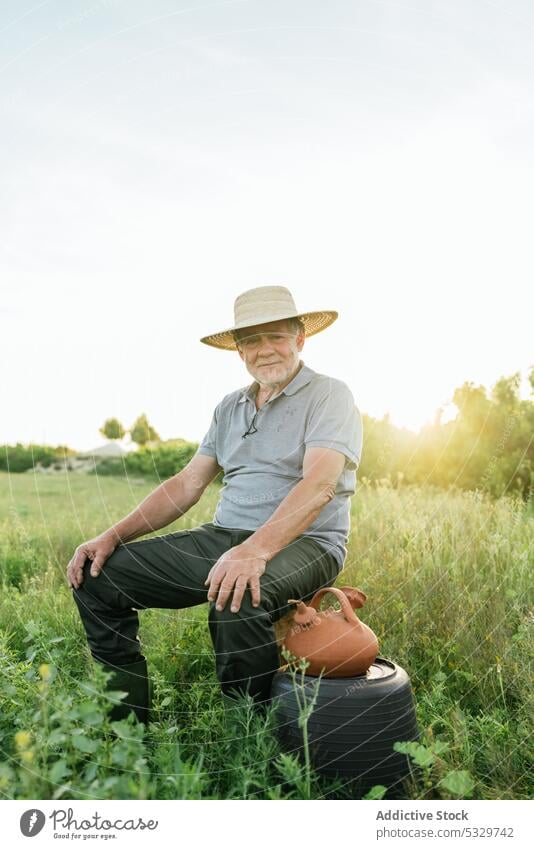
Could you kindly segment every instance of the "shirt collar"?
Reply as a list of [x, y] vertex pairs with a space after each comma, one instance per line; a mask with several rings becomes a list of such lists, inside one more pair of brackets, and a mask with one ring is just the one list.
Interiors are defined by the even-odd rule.
[[[301, 359], [302, 366], [294, 377], [286, 387], [282, 390], [280, 394], [293, 395], [300, 389], [311, 381], [315, 374], [313, 370], [304, 364]], [[244, 388], [238, 403], [243, 403], [248, 399], [254, 401], [259, 384], [255, 380], [252, 384]]]

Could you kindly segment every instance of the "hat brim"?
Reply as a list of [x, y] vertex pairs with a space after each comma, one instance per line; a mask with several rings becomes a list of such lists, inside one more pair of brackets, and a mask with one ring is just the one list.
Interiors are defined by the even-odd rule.
[[[288, 316], [287, 319], [294, 318], [300, 319], [304, 325], [305, 333], [306, 337], [312, 336], [322, 331], [332, 324], [338, 317], [338, 311], [318, 311], [299, 314], [295, 316]], [[220, 332], [203, 337], [199, 340], [205, 344], [223, 350], [238, 350], [233, 335], [236, 328], [231, 328]], [[258, 322], [250, 326], [260, 326], [271, 322], [269, 320], [264, 322]], [[247, 327], [237, 328], [241, 331]]]

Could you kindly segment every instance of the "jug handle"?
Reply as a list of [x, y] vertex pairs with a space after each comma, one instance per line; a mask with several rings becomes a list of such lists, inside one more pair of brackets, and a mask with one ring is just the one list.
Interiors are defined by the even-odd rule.
[[346, 595], [339, 589], [335, 587], [329, 587], [327, 588], [323, 588], [317, 591], [309, 603], [310, 606], [317, 610], [319, 609], [320, 602], [326, 593], [332, 593], [338, 598], [346, 621], [359, 623], [360, 621], [357, 615], [353, 609]]

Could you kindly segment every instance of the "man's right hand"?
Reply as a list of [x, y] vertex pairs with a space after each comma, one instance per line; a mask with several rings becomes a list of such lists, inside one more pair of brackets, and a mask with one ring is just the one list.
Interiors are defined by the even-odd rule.
[[79, 545], [76, 549], [74, 555], [68, 565], [67, 570], [67, 579], [69, 586], [75, 589], [79, 588], [83, 581], [83, 567], [87, 558], [92, 560], [90, 572], [91, 576], [97, 577], [102, 569], [106, 561], [114, 551], [119, 544], [119, 540], [108, 532], [106, 532], [93, 539]]

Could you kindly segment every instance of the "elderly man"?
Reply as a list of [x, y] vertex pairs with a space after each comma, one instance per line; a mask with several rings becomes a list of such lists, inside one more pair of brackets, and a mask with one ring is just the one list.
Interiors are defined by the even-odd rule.
[[[248, 692], [258, 704], [269, 701], [272, 679], [281, 662], [273, 624], [289, 611], [288, 598], [309, 599], [318, 588], [332, 584], [343, 567], [349, 528], [349, 499], [355, 490], [355, 473], [361, 456], [362, 434], [361, 417], [348, 387], [341, 381], [315, 372], [299, 359], [306, 337], [322, 331], [338, 317], [336, 311], [298, 313], [291, 292], [281, 285], [251, 289], [236, 298], [234, 327], [201, 339], [204, 343], [223, 350], [237, 350], [254, 382], [249, 386], [226, 395], [215, 408], [211, 425], [192, 460], [183, 470], [156, 488], [134, 511], [98, 537], [79, 545], [66, 571], [81, 616], [92, 657], [114, 673], [110, 687], [127, 691], [129, 697], [112, 709], [111, 718], [118, 719], [132, 709], [140, 721], [148, 723], [150, 703], [149, 678], [138, 635], [138, 610], [151, 607], [180, 609], [210, 601], [208, 623], [215, 654], [216, 673], [224, 695], [231, 697]], [[213, 521], [189, 530], [132, 542], [138, 537], [168, 525], [191, 509], [222, 468], [223, 484]]]

